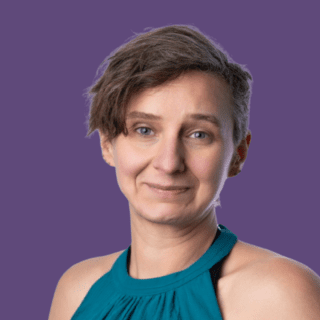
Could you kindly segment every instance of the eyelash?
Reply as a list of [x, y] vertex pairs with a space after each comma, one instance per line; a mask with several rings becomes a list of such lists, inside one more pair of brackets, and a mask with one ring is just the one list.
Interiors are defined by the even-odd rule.
[[[147, 129], [152, 130], [151, 128], [144, 126], [140, 126], [142, 127], [138, 127], [133, 130], [137, 132], [138, 129]], [[198, 133], [204, 133], [207, 137], [208, 138], [211, 136], [207, 133], [202, 131], [196, 131], [191, 134]], [[148, 137], [150, 135], [145, 135], [140, 133], [138, 134], [144, 137]], [[203, 139], [198, 139], [200, 140], [204, 140], [205, 138]]]

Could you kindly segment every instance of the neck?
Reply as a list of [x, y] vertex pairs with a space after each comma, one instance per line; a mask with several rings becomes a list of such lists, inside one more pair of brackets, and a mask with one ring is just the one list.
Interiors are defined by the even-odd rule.
[[217, 222], [215, 212], [213, 211], [195, 225], [191, 225], [177, 231], [164, 225], [149, 225], [149, 228], [137, 224], [131, 221], [132, 231], [132, 239], [130, 257], [128, 264], [129, 275], [133, 278], [140, 279], [147, 279], [160, 277], [184, 270], [198, 260], [208, 249], [212, 243], [217, 231]]

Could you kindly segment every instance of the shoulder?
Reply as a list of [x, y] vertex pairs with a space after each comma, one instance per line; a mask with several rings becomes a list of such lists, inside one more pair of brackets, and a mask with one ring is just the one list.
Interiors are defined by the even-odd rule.
[[110, 271], [115, 261], [124, 250], [108, 255], [89, 259], [79, 262], [71, 267], [63, 274], [58, 283], [55, 291], [48, 320], [53, 320], [60, 319], [58, 320], [70, 319], [75, 312], [94, 283], [106, 273]]
[[244, 319], [288, 319], [292, 320], [297, 319], [320, 319], [320, 278], [315, 272], [303, 264], [265, 249], [242, 243], [239, 244], [238, 253], [245, 253], [247, 260], [242, 258], [242, 261], [230, 276], [232, 280], [232, 290], [229, 291], [228, 300], [232, 305], [230, 313], [234, 315], [229, 318]]

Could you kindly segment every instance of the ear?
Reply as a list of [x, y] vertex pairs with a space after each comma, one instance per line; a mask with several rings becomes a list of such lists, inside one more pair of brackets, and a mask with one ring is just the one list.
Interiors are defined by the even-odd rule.
[[99, 129], [100, 143], [102, 154], [102, 156], [106, 163], [107, 163], [111, 166], [115, 167], [114, 160], [113, 150], [113, 146], [111, 142], [108, 140], [106, 135], [100, 130]]
[[240, 142], [234, 153], [232, 160], [231, 159], [228, 175], [228, 177], [233, 177], [240, 173], [247, 157], [248, 149], [251, 142], [251, 136], [252, 138], [251, 132], [252, 131], [248, 130], [246, 137]]

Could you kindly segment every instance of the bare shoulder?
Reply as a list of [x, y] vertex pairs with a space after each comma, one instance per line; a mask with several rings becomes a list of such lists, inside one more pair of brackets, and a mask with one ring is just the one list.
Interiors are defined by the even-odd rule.
[[226, 315], [223, 319], [244, 319], [248, 320], [253, 319], [288, 319], [293, 320], [297, 319], [301, 320], [306, 319], [320, 319], [320, 278], [315, 272], [303, 264], [268, 250], [238, 241], [236, 249], [229, 267], [229, 271], [225, 278], [224, 304]]
[[89, 259], [79, 262], [68, 269], [61, 277], [57, 285], [53, 299], [49, 316], [49, 320], [70, 320], [73, 315], [94, 283], [106, 273], [110, 271], [115, 261], [124, 250], [108, 255]]

